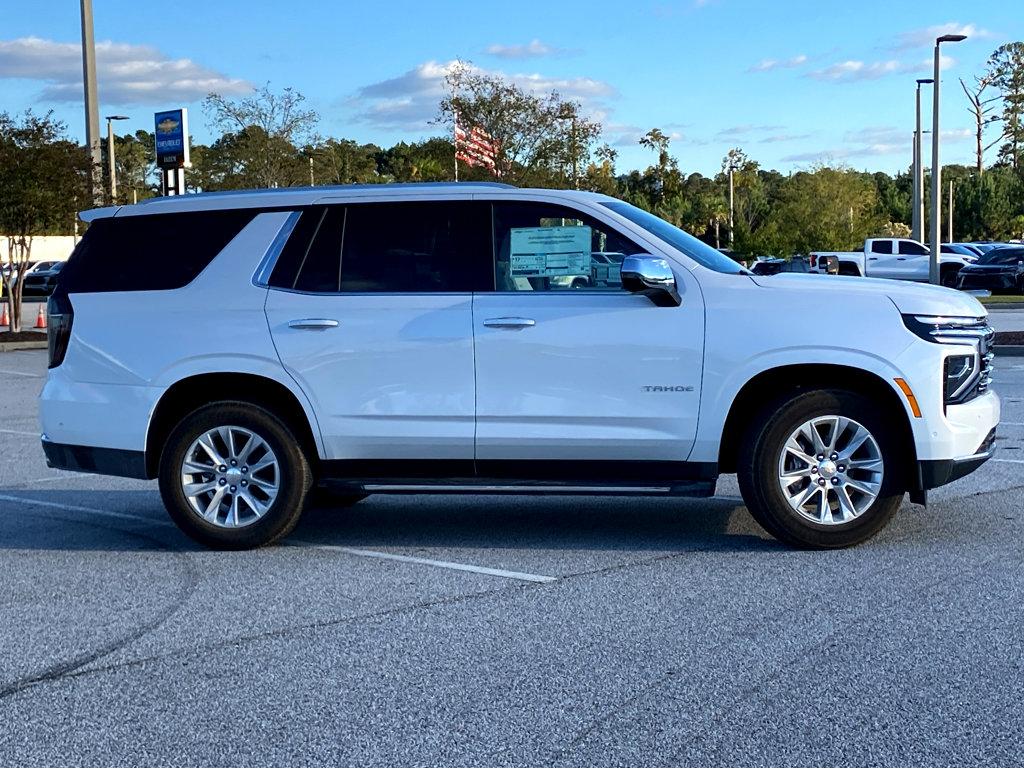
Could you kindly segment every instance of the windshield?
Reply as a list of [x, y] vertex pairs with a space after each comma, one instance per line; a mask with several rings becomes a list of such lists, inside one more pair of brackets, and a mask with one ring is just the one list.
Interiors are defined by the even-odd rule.
[[696, 238], [664, 220], [654, 215], [623, 201], [608, 201], [601, 204], [637, 225], [699, 263], [703, 266], [721, 273], [739, 274], [746, 272], [737, 262]]
[[1024, 248], [998, 248], [990, 251], [986, 254], [978, 259], [977, 264], [984, 265], [1015, 265], [1019, 261], [1024, 260]]

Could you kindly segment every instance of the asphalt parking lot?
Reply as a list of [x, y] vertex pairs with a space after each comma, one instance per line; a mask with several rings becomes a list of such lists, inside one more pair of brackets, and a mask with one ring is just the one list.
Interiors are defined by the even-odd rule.
[[864, 547], [836, 553], [795, 552], [779, 546], [755, 525], [737, 497], [734, 479], [725, 477], [715, 500], [506, 497], [372, 497], [349, 510], [312, 509], [286, 544], [252, 553], [215, 553], [195, 547], [168, 522], [154, 484], [47, 470], [38, 444], [35, 399], [45, 374], [45, 350], [0, 354], [0, 763], [49, 765], [512, 764], [1008, 765], [1024, 756], [1024, 566], [1024, 358], [999, 359], [996, 385], [1005, 405], [998, 460], [934, 495], [927, 510], [906, 503], [889, 529]]

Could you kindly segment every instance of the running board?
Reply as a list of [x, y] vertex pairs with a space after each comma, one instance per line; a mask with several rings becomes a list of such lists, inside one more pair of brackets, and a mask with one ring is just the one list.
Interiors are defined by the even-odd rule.
[[350, 480], [325, 478], [320, 482], [326, 486], [372, 494], [505, 494], [528, 495], [596, 495], [641, 496], [714, 497], [716, 482], [713, 480], [689, 480], [658, 483], [601, 483], [517, 481], [478, 479], [435, 481], [420, 479], [403, 480], [379, 479]]

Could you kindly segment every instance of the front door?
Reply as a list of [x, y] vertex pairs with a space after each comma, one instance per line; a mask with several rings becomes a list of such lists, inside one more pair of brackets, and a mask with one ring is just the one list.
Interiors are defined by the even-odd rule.
[[669, 464], [686, 460], [695, 439], [701, 383], [704, 311], [699, 289], [688, 271], [676, 268], [683, 305], [659, 308], [646, 297], [625, 292], [617, 274], [609, 276], [608, 262], [619, 264], [623, 256], [645, 251], [596, 216], [552, 203], [494, 201], [493, 214], [496, 292], [476, 293], [473, 304], [477, 386], [477, 470], [482, 476], [559, 477], [568, 479], [598, 472], [610, 481], [643, 476], [644, 466], [674, 472]]
[[274, 270], [266, 305], [268, 323], [282, 363], [313, 404], [329, 459], [349, 461], [338, 471], [353, 475], [414, 475], [422, 472], [467, 475], [473, 473], [475, 388], [471, 291], [490, 279], [489, 210], [472, 202], [363, 203], [312, 208], [304, 212]]

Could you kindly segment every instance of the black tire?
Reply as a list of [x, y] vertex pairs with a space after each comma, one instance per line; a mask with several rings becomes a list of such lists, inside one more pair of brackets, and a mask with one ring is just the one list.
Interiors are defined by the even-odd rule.
[[957, 288], [959, 270], [954, 268], [950, 269], [947, 268], [940, 273], [940, 284], [945, 287], [952, 288]]
[[[898, 508], [905, 490], [905, 469], [900, 462], [907, 454], [891, 421], [876, 402], [854, 392], [828, 389], [803, 392], [779, 399], [769, 406], [753, 421], [740, 450], [738, 476], [741, 493], [751, 514], [766, 531], [787, 544], [810, 549], [829, 549], [849, 547], [867, 541], [886, 525]], [[788, 503], [779, 484], [779, 462], [785, 442], [798, 427], [811, 419], [827, 415], [836, 415], [855, 420], [869, 431], [877, 443], [884, 465], [881, 486], [874, 502], [858, 516], [845, 523], [819, 524], [802, 517]]]
[[854, 265], [844, 263], [840, 263], [838, 267], [838, 275], [842, 276], [861, 277], [860, 270]]
[[[299, 441], [286, 423], [265, 408], [251, 403], [236, 401], [219, 401], [200, 408], [184, 417], [169, 435], [161, 455], [159, 470], [159, 483], [162, 499], [171, 518], [189, 537], [206, 546], [217, 549], [240, 550], [269, 545], [290, 533], [300, 518], [312, 481], [311, 467]], [[206, 431], [225, 425], [237, 426], [253, 431], [266, 441], [278, 459], [279, 487], [276, 497], [262, 517], [243, 527], [228, 528], [205, 521], [192, 508], [181, 485], [181, 469], [185, 454], [194, 441]]]

